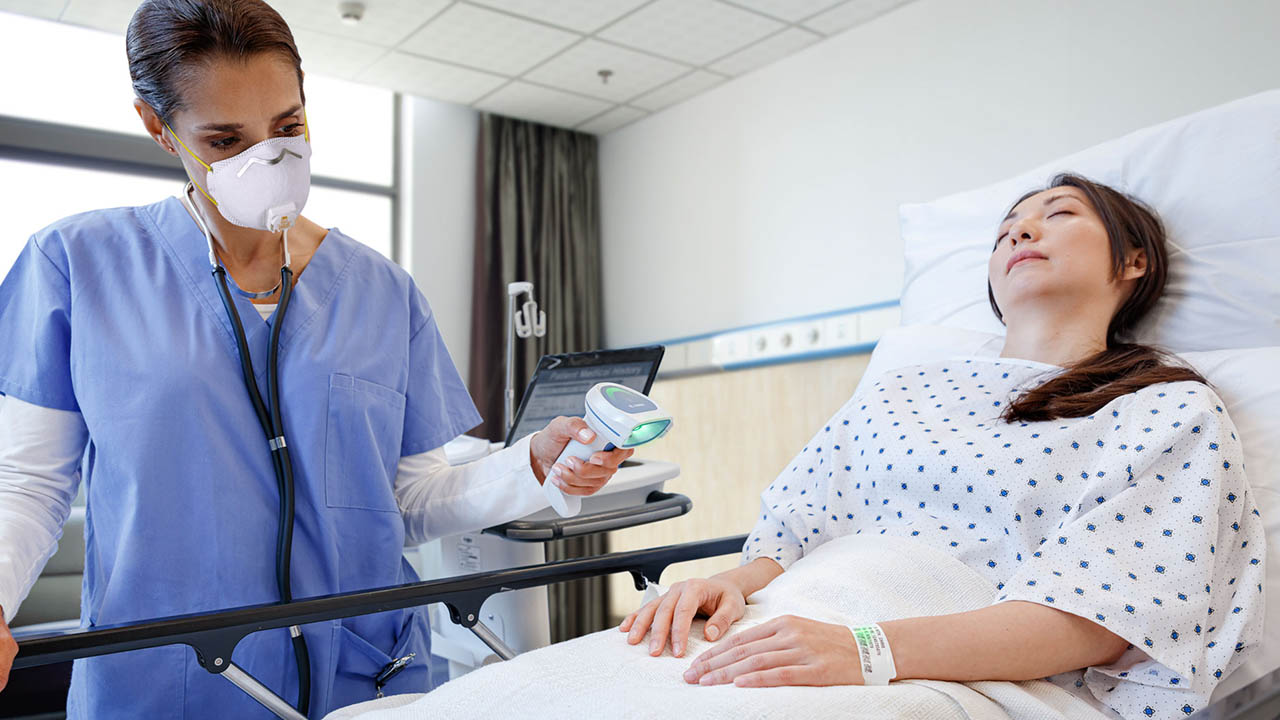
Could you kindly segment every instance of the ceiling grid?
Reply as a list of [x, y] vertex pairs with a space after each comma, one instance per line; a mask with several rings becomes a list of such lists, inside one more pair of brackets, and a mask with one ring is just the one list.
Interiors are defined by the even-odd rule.
[[[801, 50], [829, 36], [868, 21], [911, 0], [364, 0], [359, 22], [344, 23], [337, 0], [267, 0], [290, 23], [307, 71], [601, 135], [650, 115]], [[122, 34], [139, 0], [0, 0], [0, 9]]]

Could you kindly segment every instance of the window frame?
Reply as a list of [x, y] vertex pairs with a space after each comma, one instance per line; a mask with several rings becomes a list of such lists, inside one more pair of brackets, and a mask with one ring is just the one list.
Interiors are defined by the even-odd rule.
[[[0, 114], [0, 158], [180, 181], [187, 181], [185, 171], [150, 138], [119, 132], [43, 121]], [[402, 130], [400, 93], [392, 93], [391, 183], [386, 185], [323, 175], [311, 175], [311, 185], [385, 197], [390, 199], [391, 261], [403, 266], [401, 214], [401, 162]]]

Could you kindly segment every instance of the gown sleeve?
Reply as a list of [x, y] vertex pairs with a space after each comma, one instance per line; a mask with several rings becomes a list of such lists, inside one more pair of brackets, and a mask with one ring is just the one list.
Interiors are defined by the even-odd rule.
[[762, 492], [760, 516], [744, 544], [740, 565], [744, 565], [760, 557], [767, 557], [776, 561], [784, 570], [801, 557], [829, 539], [824, 519], [832, 471], [831, 458], [838, 445], [839, 439], [858, 413], [860, 396], [855, 394], [816, 432], [812, 438], [768, 487]]
[[448, 441], [479, 424], [482, 420], [451, 358], [426, 299], [415, 285], [411, 290], [411, 336], [409, 348], [405, 419], [400, 456], [415, 455], [441, 447]]
[[70, 362], [71, 325], [71, 294], [65, 258], [58, 243], [51, 241], [56, 233], [50, 232], [30, 238], [0, 287], [0, 360], [0, 394], [10, 395], [32, 404], [59, 410], [80, 412], [72, 386]]
[[1129, 453], [1133, 461], [1125, 478], [1093, 478], [1081, 498], [1081, 511], [1040, 544], [1005, 583], [996, 602], [1017, 600], [1035, 602], [1089, 619], [1128, 641], [1131, 646], [1115, 664], [1086, 668], [1083, 680], [1092, 694], [1125, 717], [1182, 717], [1204, 707], [1218, 681], [1230, 673], [1260, 641], [1264, 606], [1263, 590], [1265, 545], [1263, 526], [1244, 473], [1241, 445], [1219, 398], [1199, 382], [1152, 386], [1137, 393], [1126, 411], [1113, 413], [1124, 434], [1097, 443], [1108, 452]]

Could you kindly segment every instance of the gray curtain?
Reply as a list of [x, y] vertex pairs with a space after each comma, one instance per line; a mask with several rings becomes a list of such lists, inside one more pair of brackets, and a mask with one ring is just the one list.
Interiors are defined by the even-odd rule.
[[[506, 285], [512, 281], [532, 281], [539, 308], [546, 312], [546, 337], [518, 341], [515, 355], [516, 403], [541, 355], [598, 349], [602, 343], [600, 243], [597, 159], [597, 142], [594, 136], [488, 114], [482, 115], [478, 147], [476, 230], [473, 285], [473, 317], [469, 373], [471, 394], [486, 422], [471, 433], [497, 442], [505, 437], [503, 394], [505, 381]], [[556, 642], [603, 629], [607, 622], [607, 585], [601, 577], [550, 586], [551, 637]], [[548, 561], [607, 553], [607, 536], [599, 534], [546, 544]]]

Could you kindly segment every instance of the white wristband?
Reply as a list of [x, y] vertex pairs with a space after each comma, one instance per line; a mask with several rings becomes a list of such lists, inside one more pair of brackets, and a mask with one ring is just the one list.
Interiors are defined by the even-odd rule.
[[851, 628], [859, 653], [864, 685], [886, 685], [898, 675], [886, 635], [878, 624]]

